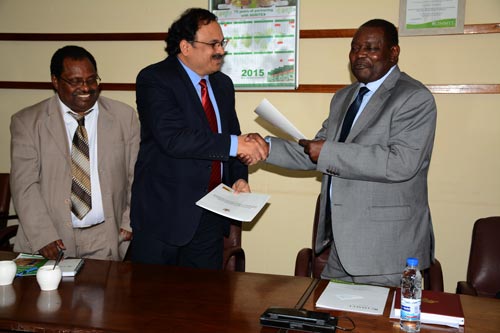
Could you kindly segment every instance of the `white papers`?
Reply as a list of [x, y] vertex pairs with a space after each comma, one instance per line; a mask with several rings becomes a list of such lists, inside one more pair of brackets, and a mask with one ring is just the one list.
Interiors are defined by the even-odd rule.
[[298, 140], [301, 139], [307, 139], [294, 125], [273, 106], [267, 99], [263, 99], [257, 107], [255, 111], [258, 115], [276, 127]]
[[250, 193], [241, 193], [235, 194], [233, 189], [223, 184], [221, 184], [198, 201], [196, 205], [229, 218], [245, 222], [250, 222], [263, 207], [268, 200], [270, 196], [266, 194]]
[[389, 288], [376, 286], [355, 284], [331, 281], [319, 298], [316, 303], [316, 307], [354, 312], [381, 315], [383, 312], [387, 299]]
[[[82, 266], [84, 262], [84, 259], [78, 258], [66, 258], [62, 260], [61, 260], [58, 265], [60, 267], [62, 274], [63, 277], [72, 277], [76, 275]], [[53, 267], [55, 262], [54, 260], [50, 260], [43, 266], [46, 266]]]
[[[458, 317], [429, 313], [425, 312], [421, 312], [420, 321], [425, 324], [431, 324], [442, 325], [457, 328], [461, 325], [464, 325], [464, 317]], [[395, 319], [400, 319], [400, 309], [395, 309], [395, 301], [396, 293], [394, 293], [393, 301], [391, 307], [390, 318]]]

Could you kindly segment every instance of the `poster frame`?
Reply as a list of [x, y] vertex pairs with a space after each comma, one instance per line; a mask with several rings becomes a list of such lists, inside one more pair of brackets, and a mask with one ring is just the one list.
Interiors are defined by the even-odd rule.
[[[399, 29], [399, 36], [406, 36], [429, 35], [459, 34], [463, 34], [464, 30], [465, 12], [465, 0], [400, 0]], [[457, 9], [456, 17], [448, 18], [454, 20], [454, 24], [448, 27], [440, 26], [434, 28], [430, 27], [421, 27], [423, 28], [413, 27], [410, 28], [408, 23], [409, 17], [407, 18], [408, 8], [415, 8], [415, 6], [420, 6], [427, 11], [433, 11], [429, 4], [446, 3], [452, 2]], [[440, 24], [435, 21], [426, 22], [432, 24], [435, 22], [436, 26]], [[439, 13], [433, 13], [438, 17]], [[450, 25], [453, 21], [449, 21]]]
[[[299, 38], [300, 33], [299, 24], [300, 26], [299, 17], [300, 0], [292, 0], [295, 4], [294, 31], [294, 38], [293, 43], [294, 47], [293, 52], [293, 82], [289, 82], [281, 83], [277, 82], [273, 83], [240, 83], [239, 79], [235, 78], [240, 76], [241, 72], [232, 72], [227, 70], [227, 66], [223, 66], [221, 70], [223, 72], [232, 78], [236, 89], [239, 90], [294, 90], [298, 88], [299, 84]], [[208, 7], [210, 11], [217, 15], [216, 7], [222, 2], [219, 0], [208, 0]], [[251, 3], [258, 6], [259, 0], [248, 0], [247, 3]], [[265, 16], [260, 17], [255, 15], [251, 17], [254, 20], [265, 19]], [[225, 61], [227, 61], [231, 55], [226, 49], [227, 56], [225, 57]], [[269, 1], [275, 3], [283, 2], [285, 1], [274, 0]], [[278, 52], [272, 56], [276, 58], [280, 56]], [[258, 54], [251, 56], [261, 57], [265, 57]], [[219, 24], [223, 20], [219, 17]], [[223, 23], [221, 26], [224, 32]], [[225, 36], [231, 39], [231, 36]], [[269, 53], [265, 56], [269, 57]], [[230, 3], [232, 1], [225, 1]]]

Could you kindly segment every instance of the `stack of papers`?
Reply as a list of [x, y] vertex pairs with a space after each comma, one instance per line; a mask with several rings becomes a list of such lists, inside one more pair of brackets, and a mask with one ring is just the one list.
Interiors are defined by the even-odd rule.
[[[421, 323], [444, 325], [457, 328], [461, 325], [464, 325], [464, 316], [460, 300], [460, 296], [456, 294], [432, 291], [428, 290], [422, 290], [421, 315]], [[401, 299], [401, 289], [398, 288], [394, 295], [390, 316], [390, 318], [399, 319], [400, 317]]]
[[389, 290], [389, 288], [376, 286], [356, 284], [338, 281], [331, 281], [319, 298], [316, 303], [316, 307], [353, 312], [379, 315], [383, 314]]
[[[21, 253], [13, 260], [16, 262], [17, 268], [16, 276], [35, 276], [37, 272], [39, 267], [46, 266], [54, 266], [55, 260], [49, 260], [40, 255], [36, 255]], [[78, 272], [84, 263], [84, 259], [66, 258], [59, 262], [59, 266], [62, 272], [62, 277], [71, 276], [75, 276]]]
[[[84, 259], [68, 258], [66, 258], [59, 262], [58, 266], [60, 267], [62, 274], [63, 277], [71, 277], [75, 276], [83, 265], [84, 263]], [[53, 267], [55, 262], [54, 260], [50, 260], [43, 266], [51, 266]]]

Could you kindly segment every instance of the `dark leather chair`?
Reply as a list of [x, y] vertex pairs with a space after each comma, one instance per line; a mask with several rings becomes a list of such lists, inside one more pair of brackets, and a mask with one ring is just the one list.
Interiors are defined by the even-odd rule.
[[241, 232], [242, 234], [241, 222], [232, 222], [230, 227], [230, 231], [229, 236], [224, 238], [224, 243], [223, 266], [224, 270], [243, 272], [245, 271], [245, 255], [244, 251], [241, 246]]
[[18, 225], [11, 225], [0, 229], [0, 251], [7, 251], [12, 252], [13, 250], [13, 245], [11, 242], [12, 238], [13, 240], [17, 234], [18, 229]]
[[[329, 246], [317, 255], [315, 250], [314, 250], [319, 217], [319, 211], [320, 197], [318, 196], [317, 200], [313, 226], [312, 241], [312, 248], [304, 248], [299, 251], [296, 258], [295, 271], [295, 276], [299, 276], [320, 278], [322, 271], [328, 260], [330, 250]], [[436, 258], [434, 262], [429, 269], [422, 271], [424, 283], [424, 289], [428, 290], [443, 291], [444, 287], [442, 271], [440, 263]]]
[[9, 215], [11, 195], [10, 189], [9, 178], [9, 173], [0, 173], [0, 250], [12, 251], [12, 246], [10, 243], [11, 239], [15, 237], [17, 233], [18, 225], [7, 226], [8, 220], [14, 220], [18, 219], [17, 215]]
[[496, 216], [478, 219], [475, 223], [473, 229], [466, 281], [458, 281], [456, 291], [459, 294], [464, 294], [487, 297], [499, 297], [500, 293], [500, 216]]
[[9, 218], [9, 212], [11, 196], [10, 190], [9, 179], [9, 173], [0, 173], [0, 229], [7, 226], [7, 222]]

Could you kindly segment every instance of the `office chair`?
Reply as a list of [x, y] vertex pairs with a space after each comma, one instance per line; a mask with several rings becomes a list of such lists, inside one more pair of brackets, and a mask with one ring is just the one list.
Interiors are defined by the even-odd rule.
[[10, 204], [11, 196], [9, 180], [9, 173], [0, 173], [0, 250], [12, 251], [11, 239], [15, 237], [17, 233], [18, 225], [7, 226], [8, 220], [14, 220], [18, 219], [17, 215], [9, 215]]
[[12, 238], [13, 240], [17, 234], [18, 229], [18, 225], [11, 225], [0, 229], [0, 251], [7, 251], [12, 252], [13, 250], [13, 245], [11, 242]]
[[466, 281], [458, 281], [456, 291], [459, 294], [465, 294], [486, 297], [495, 297], [500, 294], [500, 216], [483, 218], [479, 219], [474, 223], [468, 266]]
[[[318, 196], [316, 203], [315, 215], [314, 217], [312, 239], [312, 248], [304, 248], [299, 251], [296, 258], [295, 271], [294, 275], [297, 276], [320, 278], [324, 267], [326, 265], [330, 251], [330, 247], [325, 248], [320, 254], [316, 254], [315, 248], [317, 226], [318, 227], [319, 214], [320, 196]], [[430, 268], [422, 271], [422, 275], [424, 283], [424, 289], [444, 292], [444, 287], [442, 270], [440, 262], [436, 259], [435, 259]]]
[[241, 272], [245, 272], [245, 255], [244, 251], [241, 246], [241, 235], [242, 231], [241, 226], [241, 222], [231, 222], [230, 228], [230, 232], [228, 236], [224, 238], [223, 268], [225, 270]]

